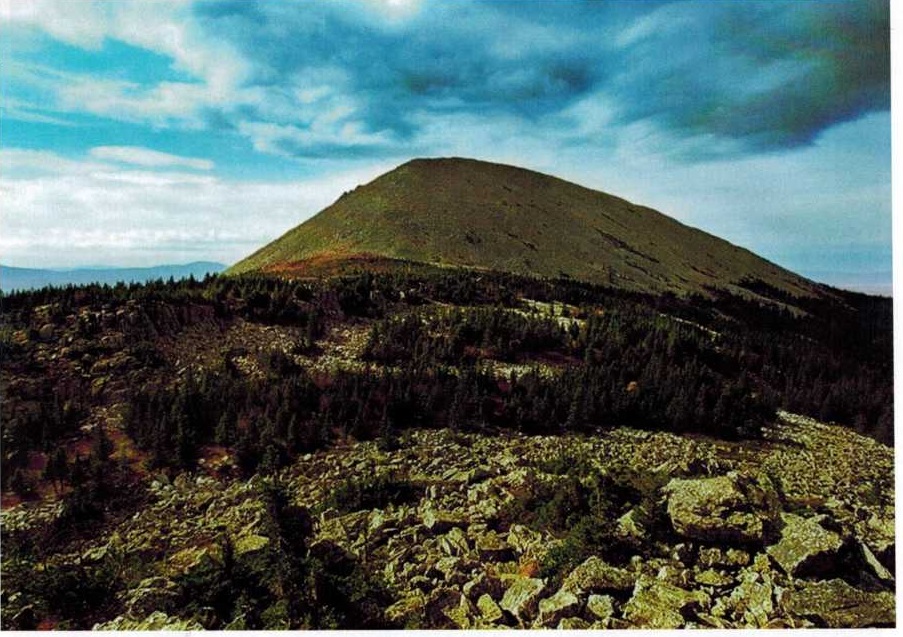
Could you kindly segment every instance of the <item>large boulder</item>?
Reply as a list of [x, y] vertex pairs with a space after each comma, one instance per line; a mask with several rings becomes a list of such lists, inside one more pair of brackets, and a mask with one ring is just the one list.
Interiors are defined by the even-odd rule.
[[690, 539], [711, 543], [746, 544], [763, 544], [777, 525], [780, 508], [776, 491], [765, 476], [755, 479], [733, 472], [724, 476], [696, 479], [673, 479], [663, 488], [667, 499], [667, 513], [674, 529], [680, 535]]
[[867, 592], [856, 589], [838, 578], [826, 581], [807, 583], [799, 590], [792, 590], [785, 593], [782, 600], [784, 608], [788, 613], [811, 620], [817, 626], [831, 628], [893, 627], [895, 623], [895, 598], [892, 592]]
[[767, 548], [767, 552], [781, 568], [786, 573], [792, 577], [820, 576], [830, 573], [836, 564], [838, 555], [844, 544], [843, 539], [835, 532], [826, 529], [821, 525], [827, 516], [820, 516], [805, 518], [792, 514], [782, 514], [783, 525], [780, 542]]
[[706, 609], [710, 604], [710, 597], [701, 591], [689, 591], [649, 576], [643, 576], [637, 581], [633, 596], [625, 604], [623, 610], [624, 617], [632, 626], [650, 629], [675, 629], [685, 627], [689, 613]]
[[557, 625], [561, 619], [568, 617], [573, 617], [579, 613], [581, 606], [580, 600], [576, 595], [569, 591], [565, 590], [560, 590], [550, 597], [539, 601], [539, 614], [537, 620], [538, 625], [544, 627], [553, 627]]
[[518, 577], [512, 581], [499, 604], [502, 609], [508, 611], [525, 626], [535, 617], [540, 599], [547, 586], [542, 579]]
[[580, 595], [584, 593], [599, 593], [622, 592], [633, 590], [637, 575], [629, 571], [609, 565], [597, 556], [592, 556], [576, 567], [565, 579], [562, 588]]

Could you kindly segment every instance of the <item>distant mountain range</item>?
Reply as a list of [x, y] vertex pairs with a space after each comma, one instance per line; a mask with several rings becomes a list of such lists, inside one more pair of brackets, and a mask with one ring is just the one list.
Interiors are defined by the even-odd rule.
[[255, 272], [314, 277], [349, 267], [392, 267], [393, 262], [501, 271], [551, 278], [570, 278], [634, 291], [710, 294], [714, 289], [744, 294], [767, 289], [788, 297], [818, 297], [829, 293], [826, 288], [713, 235], [685, 225], [653, 209], [551, 176], [516, 167], [460, 158], [415, 159], [340, 197], [334, 204], [227, 270], [227, 274]]
[[114, 267], [67, 269], [38, 269], [22, 268], [0, 265], [0, 290], [6, 292], [41, 288], [49, 285], [58, 286], [90, 284], [91, 283], [108, 284], [142, 282], [158, 279], [181, 279], [191, 277], [202, 278], [209, 273], [215, 274], [224, 270], [226, 265], [214, 262], [194, 262], [189, 264], [175, 265], [166, 265], [137, 268], [118, 268]]

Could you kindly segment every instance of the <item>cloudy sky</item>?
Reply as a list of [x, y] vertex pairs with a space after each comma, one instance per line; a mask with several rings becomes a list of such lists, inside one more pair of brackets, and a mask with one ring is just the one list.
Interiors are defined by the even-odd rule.
[[416, 156], [465, 156], [526, 166], [631, 199], [730, 240], [796, 271], [835, 283], [842, 277], [891, 280], [889, 11], [886, 1], [680, 1], [348, 0], [344, 1], [148, 0], [0, 0], [0, 261], [17, 266], [147, 265], [207, 259], [232, 263], [328, 205], [344, 191]]

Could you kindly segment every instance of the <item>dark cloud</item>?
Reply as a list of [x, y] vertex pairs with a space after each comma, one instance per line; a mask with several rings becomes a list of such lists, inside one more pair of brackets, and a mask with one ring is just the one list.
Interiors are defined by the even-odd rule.
[[734, 3], [716, 6], [715, 12], [696, 11], [706, 5], [668, 6], [659, 16], [663, 33], [652, 35], [625, 52], [625, 67], [641, 69], [639, 73], [622, 74], [611, 86], [624, 108], [623, 121], [650, 118], [664, 123], [668, 128], [684, 134], [709, 134], [742, 142], [751, 150], [765, 150], [805, 145], [830, 126], [859, 117], [869, 112], [889, 109], [889, 16], [886, 2], [862, 2]]
[[[379, 9], [350, 11], [345, 3], [201, 2], [195, 12], [211, 36], [231, 41], [254, 64], [248, 85], [270, 91], [274, 102], [284, 101], [288, 107], [278, 112], [264, 105], [250, 113], [224, 110], [208, 117], [222, 127], [238, 117], [287, 126], [314, 126], [310, 116], [292, 114], [292, 86], [327, 85], [331, 91], [315, 108], [339, 110], [369, 140], [356, 150], [354, 142], [313, 145], [282, 142], [292, 152], [316, 154], [341, 147], [346, 152], [375, 152], [371, 136], [378, 135], [385, 146], [412, 144], [424, 119], [451, 113], [516, 116], [532, 126], [547, 126], [550, 134], [560, 133], [561, 114], [578, 101], [602, 95], [614, 113], [614, 124], [650, 123], [679, 138], [705, 136], [728, 142], [732, 152], [760, 152], [809, 144], [825, 129], [874, 111], [889, 110], [889, 7], [882, 0], [854, 0], [833, 2], [467, 2], [425, 2], [418, 12], [394, 20], [380, 15]], [[609, 138], [609, 131], [599, 131], [599, 140]]]

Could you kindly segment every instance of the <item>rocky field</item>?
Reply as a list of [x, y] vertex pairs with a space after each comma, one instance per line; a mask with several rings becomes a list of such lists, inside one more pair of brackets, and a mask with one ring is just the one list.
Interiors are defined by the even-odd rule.
[[[82, 539], [40, 561], [26, 545], [52, 523], [62, 508], [52, 503], [19, 505], [3, 512], [4, 544], [15, 543], [15, 555], [4, 558], [3, 607], [11, 627], [53, 627], [54, 610], [32, 600], [29, 585], [47, 591], [49, 574], [77, 576], [79, 586], [101, 586], [95, 629], [280, 627], [284, 601], [265, 608], [253, 598], [291, 598], [344, 610], [311, 616], [311, 627], [493, 628], [860, 627], [895, 625], [893, 451], [844, 429], [785, 413], [763, 441], [737, 443], [620, 428], [593, 436], [524, 436], [508, 431], [492, 436], [437, 430], [408, 430], [394, 444], [350, 443], [304, 456], [272, 478], [235, 479], [228, 454], [211, 455], [198, 472], [150, 480], [145, 506], [91, 540]], [[288, 500], [276, 506], [271, 495], [274, 483]], [[213, 591], [242, 591], [225, 604]]]

